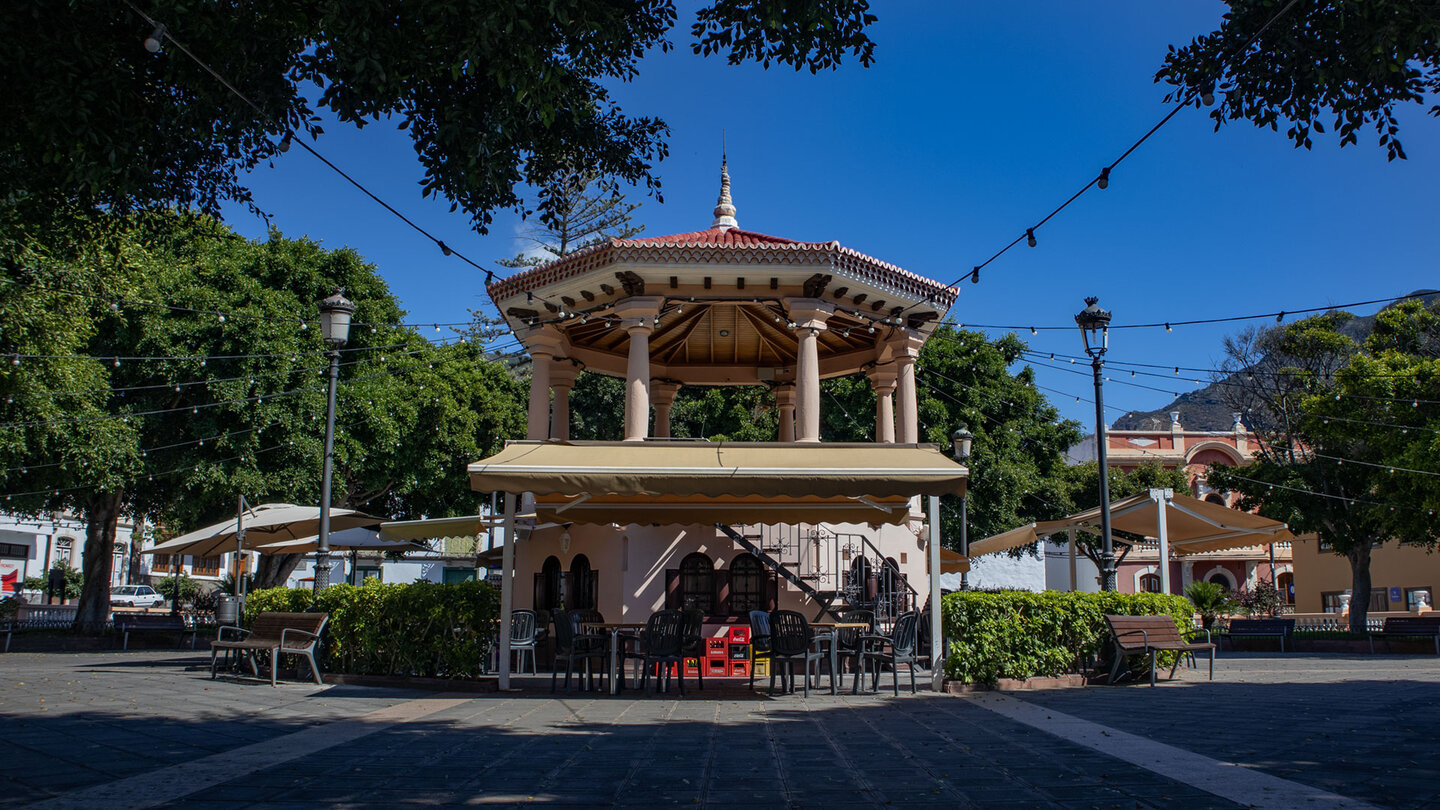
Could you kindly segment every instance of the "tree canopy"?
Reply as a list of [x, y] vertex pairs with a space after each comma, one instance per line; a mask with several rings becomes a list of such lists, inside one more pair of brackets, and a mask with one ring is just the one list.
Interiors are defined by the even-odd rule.
[[[104, 624], [116, 520], [122, 515], [146, 518], [176, 530], [195, 528], [232, 512], [237, 493], [251, 500], [314, 503], [318, 498], [325, 404], [323, 373], [326, 366], [314, 302], [342, 286], [360, 307], [341, 361], [334, 502], [397, 517], [474, 512], [476, 502], [465, 481], [464, 466], [523, 430], [520, 386], [501, 364], [486, 361], [472, 342], [436, 346], [401, 323], [403, 313], [379, 276], [356, 253], [272, 234], [265, 243], [250, 242], [208, 218], [173, 214], [142, 214], [73, 223], [72, 239], [29, 240], [25, 226], [7, 230], [0, 294], [0, 349], [10, 357], [0, 374], [0, 487], [12, 512], [74, 510], [87, 518], [86, 585], [78, 621], [89, 630]], [[97, 247], [96, 230], [113, 233], [107, 245]]]
[[[1406, 157], [1399, 136], [1398, 108], [1411, 104], [1424, 105], [1440, 91], [1440, 5], [1409, 0], [1325, 1], [1280, 3], [1273, 0], [1225, 0], [1229, 9], [1220, 28], [1168, 53], [1156, 79], [1173, 85], [1179, 98], [1198, 92], [1196, 104], [1212, 93], [1217, 104], [1210, 114], [1217, 129], [1226, 122], [1244, 119], [1276, 131], [1282, 122], [1290, 122], [1286, 134], [1297, 147], [1311, 148], [1313, 133], [1325, 134], [1327, 125], [1338, 135], [1341, 145], [1356, 143], [1363, 129], [1372, 127], [1390, 160]], [[1440, 106], [1431, 105], [1430, 115], [1440, 114]]]
[[[525, 200], [517, 186], [545, 187], [557, 176], [599, 176], [660, 190], [653, 166], [666, 155], [667, 124], [655, 117], [627, 115], [612, 99], [606, 84], [635, 77], [647, 52], [668, 50], [677, 12], [670, 0], [562, 0], [548, 3], [428, 0], [399, 7], [383, 0], [331, 0], [302, 4], [265, 0], [240, 6], [159, 0], [146, 4], [146, 18], [128, 3], [15, 1], [0, 5], [0, 24], [11, 41], [0, 57], [7, 92], [0, 99], [0, 185], [11, 200], [51, 207], [69, 201], [87, 209], [192, 208], [214, 215], [224, 201], [251, 202], [242, 174], [275, 156], [292, 132], [299, 138], [321, 136], [320, 108], [356, 127], [388, 120], [411, 134], [423, 173], [422, 192], [447, 198], [483, 232], [497, 209], [548, 211], [549, 199]], [[833, 68], [850, 54], [870, 65], [874, 46], [865, 32], [874, 19], [865, 0], [822, 0], [800, 4], [761, 0], [718, 0], [701, 8], [691, 31], [694, 52], [819, 70]], [[155, 54], [141, 44], [152, 31], [152, 20], [166, 26]]]
[[1235, 374], [1231, 395], [1237, 408], [1244, 411], [1260, 442], [1254, 464], [1241, 468], [1213, 465], [1207, 477], [1211, 485], [1241, 493], [1239, 506], [1288, 523], [1297, 533], [1316, 533], [1322, 548], [1347, 557], [1352, 569], [1351, 628], [1363, 632], [1371, 591], [1370, 561], [1374, 545], [1394, 541], [1433, 549], [1440, 540], [1440, 525], [1433, 516], [1440, 507], [1440, 473], [1433, 464], [1440, 442], [1440, 308], [1412, 300], [1381, 311], [1374, 332], [1361, 344], [1341, 332], [1349, 313], [1328, 313], [1285, 326], [1246, 332], [1228, 344], [1229, 371], [1255, 370], [1253, 374]]

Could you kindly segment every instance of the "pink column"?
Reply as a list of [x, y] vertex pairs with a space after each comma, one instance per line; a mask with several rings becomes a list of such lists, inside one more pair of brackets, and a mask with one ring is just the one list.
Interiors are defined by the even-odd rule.
[[654, 409], [654, 436], [666, 438], [671, 437], [670, 413], [675, 398], [681, 386], [677, 383], [666, 381], [652, 381], [650, 387], [652, 402]]
[[918, 443], [918, 413], [915, 371], [914, 365], [924, 341], [922, 336], [912, 330], [906, 329], [901, 339], [895, 347], [895, 359], [897, 367], [897, 411], [896, 438], [899, 443]]
[[872, 369], [868, 375], [877, 399], [876, 416], [875, 441], [879, 443], [895, 443], [895, 422], [893, 404], [893, 396], [897, 383], [897, 372], [893, 367], [885, 366]]
[[551, 327], [543, 327], [530, 333], [522, 339], [532, 360], [532, 374], [529, 401], [527, 440], [545, 440], [550, 436], [550, 392], [553, 360], [560, 348], [561, 338], [558, 332]]
[[550, 385], [554, 393], [550, 427], [550, 437], [568, 442], [570, 417], [568, 399], [579, 368], [568, 362], [552, 363]]
[[650, 370], [649, 338], [654, 328], [654, 319], [658, 314], [664, 299], [659, 297], [636, 297], [619, 302], [614, 310], [630, 337], [627, 371], [624, 441], [642, 441], [649, 435], [650, 385]]
[[776, 387], [774, 395], [779, 415], [778, 442], [794, 442], [795, 435], [796, 386], [792, 383], [785, 383]]
[[820, 375], [818, 351], [818, 334], [826, 329], [826, 323], [833, 310], [833, 306], [818, 299], [794, 299], [786, 302], [791, 320], [795, 323], [798, 340], [796, 372], [796, 442], [820, 442]]

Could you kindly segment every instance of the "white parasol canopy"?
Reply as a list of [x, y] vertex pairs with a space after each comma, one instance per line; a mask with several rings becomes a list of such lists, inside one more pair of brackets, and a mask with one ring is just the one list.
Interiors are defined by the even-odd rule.
[[[251, 549], [278, 542], [314, 537], [319, 533], [319, 506], [301, 506], [279, 503], [257, 505], [245, 511], [243, 518], [244, 548]], [[214, 556], [236, 550], [237, 518], [232, 518], [185, 534], [142, 551], [146, 554], [185, 554], [199, 557]], [[330, 509], [330, 527], [332, 532], [355, 527], [375, 526], [383, 522], [382, 518], [347, 509]]]

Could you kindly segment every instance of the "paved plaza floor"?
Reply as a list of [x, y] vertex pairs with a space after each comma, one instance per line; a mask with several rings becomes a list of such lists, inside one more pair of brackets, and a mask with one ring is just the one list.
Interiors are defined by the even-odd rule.
[[778, 695], [748, 691], [743, 680], [717, 681], [679, 695], [549, 693], [549, 679], [519, 679], [520, 692], [479, 695], [262, 681], [208, 678], [207, 658], [189, 652], [4, 653], [0, 663], [0, 807], [106, 808], [498, 806], [561, 807], [847, 808], [885, 806], [1129, 808], [1275, 807], [1288, 808], [1439, 807], [1440, 660], [1433, 656], [1224, 653], [1212, 682], [1184, 667], [1176, 682], [1019, 693], [889, 695], [887, 675], [881, 695]]

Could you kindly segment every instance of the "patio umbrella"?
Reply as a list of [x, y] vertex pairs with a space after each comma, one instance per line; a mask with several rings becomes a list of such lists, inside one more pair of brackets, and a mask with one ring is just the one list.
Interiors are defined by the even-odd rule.
[[[329, 547], [333, 550], [358, 551], [363, 550], [392, 552], [415, 551], [429, 551], [429, 547], [421, 543], [382, 539], [377, 530], [361, 527], [330, 533]], [[259, 545], [252, 549], [262, 554], [278, 554], [311, 553], [315, 551], [318, 545], [318, 536]]]
[[[274, 503], [259, 505], [243, 511], [243, 548], [251, 549], [272, 543], [314, 537], [319, 531], [319, 507]], [[181, 554], [201, 557], [218, 555], [236, 550], [237, 518], [229, 519], [182, 535], [140, 552], [146, 554]], [[331, 509], [330, 528], [336, 530], [379, 525], [384, 519], [348, 509]]]

